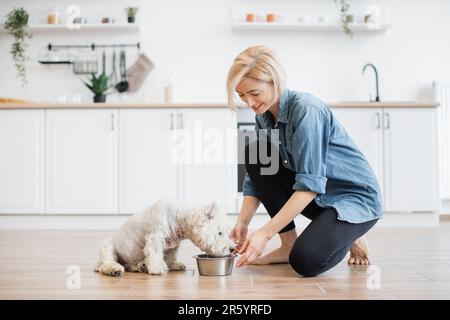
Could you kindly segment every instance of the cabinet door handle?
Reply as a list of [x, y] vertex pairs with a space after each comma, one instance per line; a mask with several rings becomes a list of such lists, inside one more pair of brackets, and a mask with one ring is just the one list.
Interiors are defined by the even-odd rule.
[[390, 127], [390, 118], [389, 113], [385, 113], [384, 115], [386, 120], [384, 125], [384, 129], [389, 129]]
[[381, 119], [380, 114], [378, 111], [376, 114], [376, 123], [375, 128], [378, 129], [380, 128], [381, 124]]
[[112, 113], [111, 116], [111, 129], [110, 127], [111, 131], [114, 131], [114, 113]]
[[173, 130], [174, 128], [174, 117], [172, 112], [170, 115], [170, 130]]
[[179, 123], [178, 125], [179, 129], [183, 129], [183, 114], [181, 113], [178, 114]]

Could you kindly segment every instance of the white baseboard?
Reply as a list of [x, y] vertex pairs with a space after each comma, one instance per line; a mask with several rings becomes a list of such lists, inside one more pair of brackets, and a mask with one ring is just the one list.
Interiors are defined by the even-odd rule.
[[[0, 215], [0, 229], [56, 230], [58, 229], [89, 230], [111, 230], [116, 229], [130, 217], [130, 215], [33, 215]], [[407, 227], [430, 226], [435, 226], [439, 224], [439, 215], [430, 213], [386, 213], [383, 219], [376, 225], [382, 227]], [[257, 229], [269, 221], [269, 216], [266, 214], [255, 214], [250, 226], [251, 229]], [[296, 225], [301, 228], [307, 225], [311, 221], [300, 214], [295, 220]], [[238, 214], [228, 214], [230, 224], [234, 224]]]
[[443, 199], [441, 200], [440, 215], [443, 215], [450, 216], [450, 199]]
[[377, 226], [384, 227], [424, 227], [437, 226], [439, 223], [439, 216], [437, 213], [433, 213], [385, 213], [383, 218], [377, 224]]
[[49, 230], [67, 229], [68, 230], [112, 230], [117, 228], [127, 220], [131, 215], [0, 215], [0, 229], [4, 229]]

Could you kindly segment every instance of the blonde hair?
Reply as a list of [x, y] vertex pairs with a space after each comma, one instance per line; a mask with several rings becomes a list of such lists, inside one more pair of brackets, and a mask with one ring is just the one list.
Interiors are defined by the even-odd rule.
[[226, 84], [228, 105], [232, 110], [236, 110], [236, 105], [234, 100], [236, 88], [243, 77], [249, 77], [263, 82], [272, 83], [277, 92], [280, 97], [285, 88], [286, 76], [284, 71], [274, 51], [262, 45], [258, 45], [247, 48], [237, 56], [229, 70]]

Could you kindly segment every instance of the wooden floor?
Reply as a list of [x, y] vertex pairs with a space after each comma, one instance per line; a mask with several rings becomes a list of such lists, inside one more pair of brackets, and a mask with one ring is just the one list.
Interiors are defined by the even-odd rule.
[[[288, 265], [252, 266], [234, 269], [232, 276], [220, 277], [211, 277], [199, 276], [192, 255], [199, 251], [188, 241], [183, 242], [180, 258], [188, 266], [185, 272], [172, 272], [165, 276], [150, 276], [145, 274], [127, 273], [121, 278], [112, 278], [92, 272], [97, 255], [97, 248], [101, 240], [111, 232], [101, 231], [0, 231], [0, 299], [450, 299], [450, 222], [441, 222], [440, 227], [408, 228], [375, 228], [368, 236], [372, 249], [373, 264], [379, 268], [381, 288], [368, 289], [368, 283], [376, 286], [376, 274], [367, 274], [367, 267], [359, 266], [350, 267], [343, 262], [323, 275], [313, 278], [301, 278]], [[79, 266], [81, 273], [80, 289], [68, 289], [66, 283], [71, 274], [67, 274], [67, 268], [72, 265]], [[278, 240], [272, 240], [267, 247], [273, 248], [278, 244]]]

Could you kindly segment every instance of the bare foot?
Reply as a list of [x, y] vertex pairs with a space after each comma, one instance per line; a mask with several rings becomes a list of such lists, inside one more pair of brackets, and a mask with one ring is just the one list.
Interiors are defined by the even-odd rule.
[[348, 264], [359, 265], [370, 265], [371, 263], [369, 257], [369, 248], [368, 243], [365, 237], [363, 236], [354, 242], [350, 250], [350, 257], [348, 261]]
[[290, 248], [284, 247], [283, 246], [277, 249], [276, 249], [261, 257], [260, 257], [251, 264], [259, 265], [276, 264], [280, 264], [289, 263], [289, 258]]

